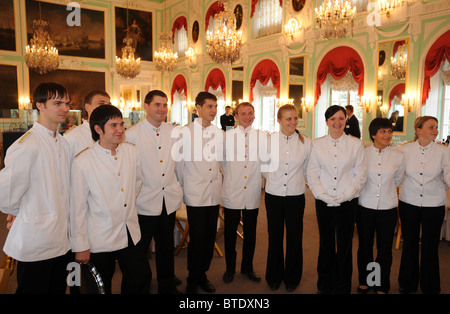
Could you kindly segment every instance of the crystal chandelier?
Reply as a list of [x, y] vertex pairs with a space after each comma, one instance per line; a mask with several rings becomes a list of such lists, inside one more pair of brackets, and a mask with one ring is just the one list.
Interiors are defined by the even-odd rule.
[[394, 9], [398, 7], [402, 4], [402, 0], [378, 0], [378, 4], [380, 9], [380, 13], [382, 14], [386, 14], [386, 18], [390, 18], [390, 14]]
[[394, 57], [391, 57], [391, 71], [393, 76], [397, 79], [405, 79], [406, 73], [407, 63], [408, 57], [407, 48], [408, 48], [406, 43], [401, 45], [400, 46], [398, 50], [398, 51]]
[[[27, 66], [31, 69], [41, 74], [42, 74], [54, 71], [58, 68], [59, 63], [58, 58], [58, 50], [54, 47], [53, 42], [50, 37], [47, 31], [48, 23], [40, 18], [37, 20], [33, 20], [33, 28], [34, 30], [33, 37], [30, 41], [30, 44], [26, 46], [26, 50], [25, 61]], [[40, 8], [40, 2], [39, 4], [39, 10]]]
[[242, 42], [242, 31], [236, 31], [236, 19], [233, 13], [230, 13], [225, 6], [225, 0], [223, 2], [225, 10], [215, 15], [215, 26], [216, 30], [213, 35], [209, 30], [206, 35], [207, 43], [207, 53], [216, 63], [223, 64], [228, 64], [230, 65], [240, 57]]
[[164, 32], [160, 34], [160, 38], [161, 46], [159, 50], [154, 52], [154, 57], [156, 64], [156, 68], [158, 71], [165, 72], [165, 71], [170, 72], [176, 69], [177, 66], [178, 54], [174, 53], [171, 45], [171, 41], [172, 35], [168, 32], [166, 33]]
[[350, 31], [352, 31], [353, 23], [353, 19], [356, 11], [356, 7], [351, 8], [351, 4], [347, 1], [339, 0], [324, 0], [322, 4], [319, 8], [315, 8], [316, 22], [319, 27], [322, 39], [329, 39], [342, 38], [346, 36], [348, 32], [348, 27], [350, 27]]
[[127, 34], [123, 41], [125, 45], [122, 49], [122, 58], [116, 57], [116, 67], [118, 74], [125, 78], [134, 78], [141, 73], [140, 58], [135, 59], [134, 54], [135, 50], [132, 46], [133, 42], [133, 38], [129, 36], [128, 13], [128, 7], [127, 9]]

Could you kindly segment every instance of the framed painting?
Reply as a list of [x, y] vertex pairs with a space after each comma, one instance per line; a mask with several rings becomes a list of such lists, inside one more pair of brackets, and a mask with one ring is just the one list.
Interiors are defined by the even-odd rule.
[[3, 95], [0, 98], [0, 118], [11, 118], [11, 109], [18, 109], [19, 105], [18, 100], [19, 100], [18, 81], [18, 70], [16, 65], [10, 65], [0, 64], [0, 95]]
[[139, 58], [143, 61], [153, 61], [153, 41], [152, 12], [141, 11], [123, 8], [119, 7], [115, 7], [115, 32], [116, 52], [116, 56], [122, 56], [122, 52], [121, 50], [124, 45], [123, 41], [126, 37], [128, 32], [130, 37], [132, 37], [133, 41], [132, 45], [135, 50], [135, 57]]
[[66, 19], [68, 14], [66, 5], [55, 4], [30, 0], [26, 0], [27, 43], [33, 37], [33, 21], [40, 18], [40, 12], [43, 19], [49, 22], [48, 32], [52, 40], [60, 55], [68, 56], [94, 58], [105, 59], [105, 12], [82, 8], [80, 10], [80, 26], [69, 26]]
[[295, 12], [300, 12], [303, 8], [305, 5], [306, 0], [292, 0], [292, 5]]
[[199, 24], [197, 20], [195, 21], [194, 21], [192, 29], [192, 38], [194, 43], [196, 43], [198, 41], [199, 33]]
[[0, 50], [16, 51], [15, 29], [14, 8], [14, 0], [1, 0], [2, 8], [0, 11]]
[[106, 80], [105, 72], [70, 70], [58, 70], [53, 72], [44, 74], [40, 74], [34, 71], [29, 71], [29, 80], [30, 94], [31, 96], [36, 86], [43, 82], [55, 82], [60, 84], [67, 88], [69, 92], [71, 100], [70, 105], [70, 109], [75, 110], [83, 110], [84, 106], [84, 98], [86, 94], [93, 90], [105, 90]]

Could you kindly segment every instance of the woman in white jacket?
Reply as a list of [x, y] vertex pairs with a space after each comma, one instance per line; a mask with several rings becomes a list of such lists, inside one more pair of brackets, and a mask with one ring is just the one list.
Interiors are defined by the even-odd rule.
[[[366, 293], [373, 284], [367, 281], [369, 273], [373, 270], [367, 265], [375, 261], [380, 265], [381, 275], [381, 285], [372, 287], [379, 293], [388, 293], [390, 286], [390, 273], [392, 262], [392, 246], [395, 228], [398, 218], [397, 210], [398, 202], [397, 188], [403, 180], [405, 169], [405, 161], [402, 153], [396, 149], [388, 147], [393, 137], [393, 127], [391, 121], [386, 118], [375, 118], [370, 124], [368, 130], [373, 144], [364, 149], [367, 171], [367, 181], [359, 196], [358, 203], [359, 203], [356, 222], [358, 231], [359, 245], [357, 256], [359, 276], [358, 293]], [[375, 234], [377, 246], [377, 256], [374, 260], [373, 249]]]
[[309, 186], [315, 198], [316, 210], [319, 230], [320, 244], [317, 270], [318, 274], [317, 288], [319, 293], [351, 293], [352, 267], [352, 240], [357, 209], [359, 193], [365, 183], [367, 170], [365, 165], [362, 141], [352, 136], [344, 134], [346, 119], [346, 111], [342, 106], [332, 105], [325, 112], [326, 123], [329, 129], [329, 135], [314, 140], [308, 167], [307, 177]]
[[[280, 126], [280, 132], [276, 132], [271, 135], [271, 163], [278, 163], [278, 167], [265, 174], [267, 180], [265, 188], [265, 202], [267, 214], [269, 241], [267, 261], [265, 278], [272, 290], [278, 289], [280, 284], [284, 281], [287, 291], [291, 292], [296, 289], [301, 279], [303, 261], [302, 248], [303, 218], [305, 202], [305, 188], [306, 168], [311, 148], [311, 140], [299, 133], [296, 129], [298, 121], [298, 111], [293, 105], [285, 105], [279, 108], [277, 119]], [[284, 225], [286, 228], [286, 258], [283, 255]]]
[[[449, 150], [444, 146], [434, 142], [438, 134], [438, 121], [435, 117], [427, 116], [417, 117], [414, 126], [416, 135], [414, 141], [400, 147], [405, 156], [406, 168], [405, 178], [401, 186], [399, 200], [399, 214], [402, 227], [403, 243], [402, 255], [398, 280], [401, 293], [408, 293], [417, 291], [420, 280], [420, 287], [423, 293], [440, 293], [440, 279], [438, 250], [441, 230], [447, 201], [446, 190], [450, 184], [450, 161]], [[419, 242], [421, 232], [421, 258], [419, 267]]]

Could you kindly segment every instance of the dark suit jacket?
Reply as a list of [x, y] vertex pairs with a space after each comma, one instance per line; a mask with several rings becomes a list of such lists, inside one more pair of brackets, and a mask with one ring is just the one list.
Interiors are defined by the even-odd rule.
[[222, 129], [225, 131], [228, 129], [233, 128], [235, 124], [234, 116], [232, 115], [226, 116], [228, 115], [224, 114], [220, 117], [220, 121]]
[[348, 135], [351, 135], [358, 138], [361, 138], [361, 134], [359, 126], [359, 122], [355, 115], [353, 115], [348, 119], [347, 120], [344, 132]]

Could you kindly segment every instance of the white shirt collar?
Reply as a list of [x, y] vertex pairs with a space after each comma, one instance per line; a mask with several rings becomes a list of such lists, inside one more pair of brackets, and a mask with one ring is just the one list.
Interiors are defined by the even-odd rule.
[[251, 125], [246, 128], [245, 128], [240, 125], [238, 125], [238, 130], [239, 128], [242, 132], [247, 133], [251, 131], [252, 127]]
[[[111, 150], [107, 149], [103, 147], [99, 144], [99, 142], [98, 140], [95, 144], [95, 148], [96, 146], [99, 150], [107, 155], [111, 156], [112, 155]], [[118, 154], [120, 145], [120, 143], [115, 150], [116, 155]]]
[[39, 131], [49, 135], [50, 136], [55, 139], [58, 137], [58, 131], [56, 131], [56, 135], [54, 131], [50, 130], [41, 124], [37, 122], [36, 122], [32, 125], [35, 126], [36, 126], [38, 130]]

